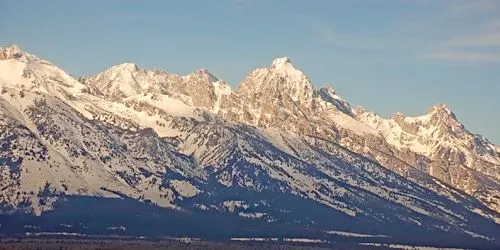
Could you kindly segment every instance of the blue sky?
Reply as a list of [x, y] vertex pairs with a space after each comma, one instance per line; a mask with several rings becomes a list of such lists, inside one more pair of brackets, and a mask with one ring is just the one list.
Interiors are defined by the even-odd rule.
[[329, 84], [354, 105], [361, 105], [386, 117], [400, 111], [409, 115], [423, 114], [436, 103], [446, 103], [466, 126], [474, 132], [483, 134], [498, 144], [500, 138], [500, 1], [492, 0], [348, 0], [343, 1], [327, 0], [305, 1], [284, 0], [152, 1], [12, 1], [0, 0], [0, 46], [16, 43], [26, 50], [58, 65], [73, 75], [95, 74], [112, 65], [124, 62], [135, 62], [142, 68], [159, 68], [184, 75], [199, 68], [207, 68], [218, 77], [227, 81], [234, 87], [254, 68], [268, 66], [274, 57], [289, 56], [297, 67], [303, 70], [318, 87]]

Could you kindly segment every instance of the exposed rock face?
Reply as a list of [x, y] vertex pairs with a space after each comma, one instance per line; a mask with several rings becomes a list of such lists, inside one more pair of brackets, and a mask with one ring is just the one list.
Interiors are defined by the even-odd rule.
[[[94, 86], [108, 98], [126, 103], [137, 102], [135, 96], [148, 93], [161, 93], [180, 100], [188, 105], [207, 109], [230, 121], [266, 128], [277, 128], [295, 132], [299, 134], [334, 141], [347, 148], [372, 159], [407, 178], [414, 179], [415, 170], [429, 174], [476, 197], [495, 210], [500, 211], [500, 193], [498, 184], [500, 173], [500, 157], [495, 146], [482, 137], [471, 134], [457, 119], [454, 113], [443, 104], [436, 105], [425, 115], [417, 117], [409, 117], [399, 112], [390, 119], [384, 119], [361, 108], [354, 109], [329, 86], [316, 90], [305, 74], [293, 66], [289, 58], [276, 58], [269, 67], [254, 70], [245, 78], [237, 89], [232, 92], [227, 84], [219, 80], [206, 70], [200, 70], [186, 76], [181, 76], [161, 71], [151, 71], [139, 70], [134, 64], [124, 64], [115, 66], [93, 78], [86, 79], [89, 86]], [[490, 180], [480, 182], [479, 179]]]
[[340, 97], [332, 87], [328, 86], [324, 87], [319, 90], [319, 94], [321, 98], [330, 103], [334, 104], [337, 109], [342, 112], [350, 116], [353, 116], [353, 110], [349, 103]]
[[[373, 113], [365, 112], [358, 112], [358, 119], [364, 122], [380, 132], [389, 143], [396, 149], [395, 154], [404, 161], [413, 166], [420, 166], [429, 174], [463, 191], [476, 197], [495, 210], [499, 211], [500, 207], [499, 185], [500, 171], [500, 158], [493, 144], [482, 137], [472, 134], [458, 121], [454, 113], [444, 105], [440, 104], [432, 108], [427, 114], [417, 117], [409, 117], [399, 114], [388, 120], [379, 117]], [[410, 151], [420, 156], [402, 155], [401, 151]]]
[[[306, 76], [292, 65], [288, 58], [277, 58], [269, 68], [253, 70], [237, 90], [223, 101], [221, 114], [226, 119], [260, 127], [275, 127], [296, 132], [304, 135], [317, 137], [328, 140], [333, 140], [350, 149], [374, 160], [404, 176], [412, 178], [413, 168], [431, 175], [476, 197], [495, 210], [500, 211], [500, 193], [499, 189], [500, 163], [500, 156], [495, 150], [495, 146], [483, 138], [471, 134], [457, 119], [454, 113], [444, 105], [436, 105], [426, 115], [414, 118], [398, 113], [392, 119], [386, 120], [366, 111], [356, 111], [331, 88], [327, 87], [316, 91]], [[479, 179], [490, 180], [480, 182]]]
[[[487, 242], [495, 235], [500, 221], [499, 148], [481, 136], [470, 133], [447, 107], [439, 105], [423, 116], [413, 117], [397, 114], [389, 120], [360, 108], [353, 108], [330, 87], [316, 90], [304, 73], [294, 67], [288, 58], [278, 58], [267, 68], [253, 70], [235, 91], [204, 69], [185, 76], [180, 76], [160, 70], [142, 70], [130, 63], [115, 66], [94, 77], [83, 77], [77, 81], [55, 66], [14, 47], [1, 50], [0, 71], [0, 203], [2, 211], [24, 210], [39, 213], [51, 208], [53, 201], [64, 195], [103, 197], [126, 197], [176, 209], [198, 209], [243, 214], [253, 214], [269, 223], [279, 222], [289, 226], [291, 217], [300, 219], [296, 223], [305, 228], [325, 232], [338, 219], [349, 228], [359, 229], [368, 226], [380, 231], [380, 225], [392, 224], [391, 237], [401, 236], [400, 228], [442, 235], [472, 239], [471, 233], [478, 234]], [[320, 213], [313, 213], [304, 204], [314, 204]], [[236, 196], [242, 200], [238, 201], [226, 200]], [[298, 213], [303, 206], [305, 213]]]
[[106, 98], [117, 101], [130, 97], [142, 94], [153, 93], [162, 94], [170, 96], [180, 100], [185, 103], [196, 107], [213, 108], [220, 96], [230, 93], [230, 88], [224, 81], [220, 81], [205, 69], [199, 70], [191, 74], [185, 76], [181, 76], [171, 73], [159, 70], [140, 70], [135, 64], [125, 63], [113, 67], [94, 77], [87, 77], [82, 80], [90, 86], [95, 86], [99, 92], [103, 94]]
[[28, 56], [26, 54], [19, 46], [15, 45], [10, 45], [12, 46], [0, 48], [0, 60], [14, 59], [19, 60], [26, 61]]
[[[372, 131], [369, 127], [356, 121], [342, 110], [348, 109], [348, 104], [337, 96], [332, 89], [326, 88], [317, 92], [307, 77], [300, 71], [293, 66], [288, 58], [279, 58], [273, 61], [271, 67], [253, 70], [243, 81], [240, 87], [230, 95], [223, 99], [220, 113], [223, 118], [233, 121], [261, 127], [275, 127], [300, 133], [305, 135], [320, 136], [329, 139], [340, 139], [339, 130], [331, 123], [338, 123], [339, 127], [365, 134]], [[355, 126], [350, 129], [350, 125]]]

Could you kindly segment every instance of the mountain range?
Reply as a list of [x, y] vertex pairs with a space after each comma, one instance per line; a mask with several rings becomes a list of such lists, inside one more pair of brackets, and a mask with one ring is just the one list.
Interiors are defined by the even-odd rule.
[[421, 116], [412, 117], [399, 113], [386, 119], [362, 107], [353, 107], [329, 86], [317, 90], [307, 76], [286, 57], [274, 59], [269, 67], [252, 70], [235, 90], [204, 68], [184, 76], [161, 70], [145, 70], [132, 63], [116, 65], [95, 76], [73, 77], [53, 64], [12, 45], [0, 49], [0, 233], [9, 234], [49, 232], [69, 232], [87, 234], [168, 235], [224, 239], [243, 237], [317, 239], [323, 242], [389, 243], [447, 247], [500, 248], [500, 147], [482, 136], [469, 131], [446, 105], [438, 104]]

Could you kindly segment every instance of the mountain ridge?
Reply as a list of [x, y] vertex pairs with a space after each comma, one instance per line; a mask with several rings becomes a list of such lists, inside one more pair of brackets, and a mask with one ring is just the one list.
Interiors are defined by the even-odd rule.
[[[304, 73], [294, 67], [288, 58], [277, 58], [269, 67], [252, 71], [240, 87], [234, 90], [206, 70], [199, 70], [185, 77], [159, 70], [141, 70], [134, 64], [120, 65], [118, 72], [106, 71], [94, 77], [84, 77], [77, 81], [55, 66], [37, 62], [22, 62], [22, 57], [0, 60], [0, 76], [0, 129], [1, 133], [0, 172], [2, 183], [0, 199], [4, 211], [30, 211], [42, 217], [50, 210], [58, 211], [59, 204], [67, 197], [125, 198], [144, 203], [151, 203], [177, 211], [226, 213], [269, 225], [289, 224], [302, 230], [335, 230], [344, 226], [333, 221], [340, 220], [352, 230], [364, 233], [366, 226], [378, 234], [386, 233], [412, 241], [394, 230], [380, 228], [379, 223], [393, 223], [409, 230], [433, 232], [451, 239], [458, 236], [495, 243], [500, 221], [498, 202], [498, 160], [497, 146], [466, 130], [445, 107], [438, 107], [430, 114], [415, 118], [399, 115], [391, 119], [384, 119], [372, 113], [353, 108], [330, 87], [317, 90]], [[13, 60], [18, 65], [29, 68], [34, 78], [9, 68]], [[319, 209], [318, 215], [305, 213], [309, 209]], [[331, 224], [321, 222], [321, 217], [330, 218]], [[288, 212], [296, 216], [297, 221], [289, 220]], [[303, 208], [294, 204], [313, 204]]]
[[[216, 112], [225, 119], [257, 126], [270, 127], [276, 126], [302, 133], [310, 134], [311, 131], [320, 130], [326, 127], [323, 115], [332, 116], [329, 122], [334, 122], [338, 128], [332, 130], [328, 129], [320, 133], [322, 138], [339, 138], [339, 132], [349, 130], [360, 135], [384, 133], [369, 125], [370, 122], [355, 115], [353, 109], [348, 102], [342, 99], [333, 89], [327, 87], [317, 90], [304, 73], [293, 66], [291, 60], [287, 57], [281, 57], [273, 60], [270, 66], [253, 70], [249, 74], [236, 89], [217, 99]], [[448, 171], [442, 172], [439, 167], [431, 166], [436, 160], [437, 155], [451, 154], [450, 159], [458, 162], [467, 169], [456, 170], [462, 174], [466, 173], [475, 182], [475, 174], [468, 169], [478, 169], [498, 181], [500, 174], [498, 166], [500, 162], [500, 156], [495, 152], [489, 149], [496, 146], [488, 141], [471, 142], [473, 137], [457, 119], [454, 113], [445, 104], [437, 104], [428, 111], [429, 123], [440, 128], [435, 132], [459, 144], [465, 143], [467, 148], [475, 148], [482, 147], [488, 150], [488, 156], [477, 159], [469, 159], [468, 152], [453, 153], [453, 149], [432, 145], [427, 147], [420, 143], [415, 145], [420, 148], [408, 147], [414, 152], [430, 158], [427, 168], [430, 174], [439, 178], [470, 193], [474, 193], [478, 188], [476, 184], [465, 186], [459, 185], [455, 179], [459, 177], [448, 176]], [[367, 145], [349, 145], [353, 142], [345, 142], [345, 146], [366, 156], [372, 153], [357, 148]], [[457, 131], [468, 134], [465, 142], [456, 142], [453, 134]], [[499, 198], [490, 205], [496, 209], [500, 209], [500, 202]], [[389, 143], [389, 145], [398, 148], [402, 146], [398, 143]], [[478, 168], [475, 164], [484, 164], [492, 166]], [[414, 159], [410, 159], [409, 165], [415, 165]], [[372, 151], [377, 145], [368, 146]], [[408, 124], [397, 125], [408, 128]], [[495, 185], [488, 189], [495, 189], [499, 186]], [[400, 175], [407, 170], [399, 170]], [[446, 132], [451, 129], [452, 136]], [[267, 96], [271, 99], [259, 99]], [[491, 157], [492, 154], [493, 162], [489, 161]], [[460, 151], [469, 151], [469, 149], [464, 149]], [[382, 161], [394, 161], [388, 159]], [[320, 125], [310, 125], [317, 123]], [[490, 199], [485, 197], [481, 199]]]
[[[403, 164], [420, 165], [414, 160], [421, 155], [430, 159], [426, 165], [427, 171], [432, 172], [441, 167], [430, 167], [437, 156], [445, 154], [465, 167], [468, 175], [474, 176], [468, 169], [478, 169], [498, 181], [500, 177], [500, 156], [494, 149], [496, 145], [473, 135], [457, 120], [455, 114], [444, 104], [436, 104], [425, 115], [413, 118], [400, 114], [386, 120], [380, 117], [371, 121], [359, 111], [363, 109], [354, 109], [329, 86], [317, 90], [305, 74], [294, 66], [289, 57], [277, 57], [268, 67], [253, 70], [234, 91], [225, 82], [221, 81], [206, 69], [201, 69], [187, 75], [181, 76], [161, 70], [142, 70], [132, 63], [125, 63], [116, 65], [95, 76], [84, 80], [89, 89], [96, 88], [107, 98], [115, 101], [120, 100], [127, 105], [134, 103], [145, 105], [142, 95], [150, 93], [152, 98], [159, 93], [180, 101], [189, 106], [206, 109], [221, 116], [226, 120], [261, 127], [277, 127], [324, 138], [338, 140], [341, 144], [355, 151], [378, 161], [388, 161], [401, 160], [399, 156], [387, 158], [386, 154], [373, 157], [371, 151], [378, 151], [377, 144], [383, 141], [390, 150], [410, 149], [416, 155], [403, 160]], [[447, 172], [437, 171], [433, 175], [453, 185], [458, 186]], [[416, 130], [433, 129], [434, 142], [428, 142], [430, 135], [415, 135]], [[466, 144], [465, 149], [455, 149], [448, 146], [439, 146], [445, 143], [437, 140], [448, 141], [452, 144]], [[476, 148], [483, 148], [486, 156], [475, 157]], [[376, 138], [374, 142], [359, 139], [367, 135]], [[486, 168], [474, 166], [477, 161], [490, 165]], [[473, 194], [478, 187], [470, 188], [460, 187]], [[392, 169], [398, 169], [400, 175], [407, 170], [401, 170], [401, 165]], [[500, 209], [500, 200], [493, 204], [496, 209]], [[415, 136], [412, 142], [401, 138]], [[126, 85], [126, 94], [118, 89]], [[333, 122], [336, 126], [328, 129], [328, 124]], [[10, 46], [17, 51], [22, 50], [17, 46]], [[428, 125], [416, 125], [426, 121]], [[469, 135], [456, 135], [457, 132]], [[474, 151], [472, 157], [469, 148]]]

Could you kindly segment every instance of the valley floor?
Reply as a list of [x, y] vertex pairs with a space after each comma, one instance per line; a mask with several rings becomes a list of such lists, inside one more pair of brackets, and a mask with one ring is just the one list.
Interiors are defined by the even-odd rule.
[[193, 241], [183, 240], [153, 240], [105, 238], [86, 239], [80, 238], [40, 238], [5, 238], [0, 240], [0, 250], [29, 250], [33, 249], [42, 250], [62, 249], [103, 250], [118, 250], [139, 249], [143, 250], [164, 249], [239, 249], [246, 250], [269, 249], [315, 250], [336, 248], [334, 249], [385, 249], [381, 247], [367, 246], [349, 244], [345, 244], [325, 246], [316, 246], [304, 244], [290, 244], [263, 242], [253, 242], [201, 241], [197, 240]]

